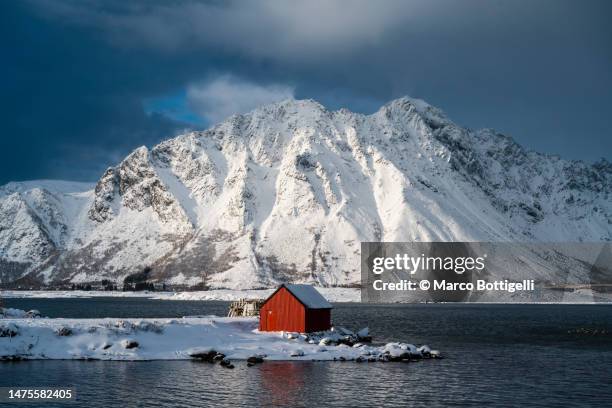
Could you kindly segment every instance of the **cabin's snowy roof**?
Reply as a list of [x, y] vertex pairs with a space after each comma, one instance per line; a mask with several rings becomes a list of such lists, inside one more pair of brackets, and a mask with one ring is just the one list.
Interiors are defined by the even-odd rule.
[[286, 284], [285, 287], [302, 303], [307, 307], [313, 309], [325, 309], [332, 308], [332, 306], [313, 286], [304, 284]]

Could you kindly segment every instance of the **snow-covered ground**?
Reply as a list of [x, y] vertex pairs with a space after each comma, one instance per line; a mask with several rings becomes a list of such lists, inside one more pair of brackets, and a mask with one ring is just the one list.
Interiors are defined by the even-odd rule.
[[309, 338], [295, 333], [273, 332], [258, 332], [258, 318], [225, 318], [210, 316], [206, 317], [188, 317], [177, 319], [59, 319], [37, 318], [0, 318], [0, 359], [90, 359], [113, 360], [171, 360], [192, 359], [195, 355], [208, 353], [213, 350], [224, 355], [226, 359], [244, 360], [255, 355], [270, 360], [368, 360], [373, 361], [415, 357], [428, 356], [431, 349], [425, 346], [419, 348], [409, 343], [390, 343], [380, 346], [357, 343], [352, 346], [334, 343], [348, 334], [355, 335], [342, 329], [329, 331]]
[[146, 291], [138, 292], [107, 291], [57, 290], [15, 290], [5, 290], [0, 292], [0, 297], [5, 298], [82, 298], [105, 297], [137, 297], [150, 298], [160, 296], [166, 296], [170, 297], [175, 294], [171, 292], [150, 292]]
[[[265, 299], [276, 289], [252, 290], [226, 290], [220, 289], [218, 290], [170, 293], [156, 294], [152, 297], [156, 299], [175, 300], [222, 300], [231, 301], [243, 298], [260, 298]], [[360, 289], [352, 288], [322, 288], [318, 287], [317, 289], [329, 302], [360, 302], [361, 298]]]
[[[255, 290], [239, 290], [220, 289], [216, 290], [187, 292], [153, 292], [89, 291], [16, 291], [7, 290], [5, 291], [0, 291], [0, 297], [9, 298], [80, 298], [103, 297], [140, 297], [167, 300], [216, 300], [231, 301], [243, 298], [253, 299], [258, 298], [265, 299], [272, 293], [274, 289]], [[360, 290], [353, 288], [316, 288], [329, 302], [360, 302]]]

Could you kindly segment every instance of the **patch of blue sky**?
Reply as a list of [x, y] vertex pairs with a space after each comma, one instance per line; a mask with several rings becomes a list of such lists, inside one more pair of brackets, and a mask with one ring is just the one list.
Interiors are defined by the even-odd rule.
[[192, 110], [187, 99], [186, 91], [183, 90], [175, 93], [147, 99], [143, 100], [143, 108], [148, 115], [156, 114], [160, 114], [174, 120], [199, 127], [203, 127], [207, 126], [207, 121]]

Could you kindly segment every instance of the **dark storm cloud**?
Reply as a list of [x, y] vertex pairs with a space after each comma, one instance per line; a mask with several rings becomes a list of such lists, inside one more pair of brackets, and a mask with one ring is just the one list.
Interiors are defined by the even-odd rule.
[[[53, 177], [91, 180], [134, 147], [155, 142], [199, 121], [187, 119], [200, 114], [203, 123], [209, 123], [234, 110], [245, 111], [256, 104], [292, 95], [317, 99], [333, 108], [343, 106], [366, 112], [393, 98], [406, 94], [424, 99], [446, 110], [455, 121], [473, 127], [493, 127], [510, 134], [529, 147], [571, 158], [593, 160], [612, 151], [608, 119], [611, 113], [612, 32], [606, 20], [611, 8], [604, 1], [387, 1], [383, 2], [318, 0], [301, 2], [272, 1], [242, 2], [151, 1], [147, 2], [40, 0], [28, 2], [3, 4], [0, 31], [6, 63], [0, 67], [2, 90], [2, 157], [0, 180]], [[157, 109], [165, 115], [146, 114]]]
[[89, 31], [49, 24], [30, 15], [26, 11], [17, 7], [2, 11], [1, 33], [4, 61], [0, 69], [2, 88], [2, 140], [1, 181], [46, 177], [61, 177], [85, 180], [94, 180], [105, 167], [137, 145], [154, 141], [171, 134], [180, 125], [160, 116], [148, 116], [143, 113], [140, 99], [151, 92], [165, 92], [164, 88], [156, 85], [154, 79], [159, 73], [151, 72], [148, 66], [155, 59], [132, 53], [122, 53], [100, 44]]

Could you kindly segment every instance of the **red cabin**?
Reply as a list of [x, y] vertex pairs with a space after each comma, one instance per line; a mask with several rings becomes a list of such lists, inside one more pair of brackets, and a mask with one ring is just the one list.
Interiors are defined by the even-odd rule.
[[260, 309], [260, 316], [259, 331], [286, 331], [302, 333], [329, 330], [331, 326], [331, 312], [332, 306], [313, 286], [300, 284], [283, 284], [270, 296], [264, 302]]

